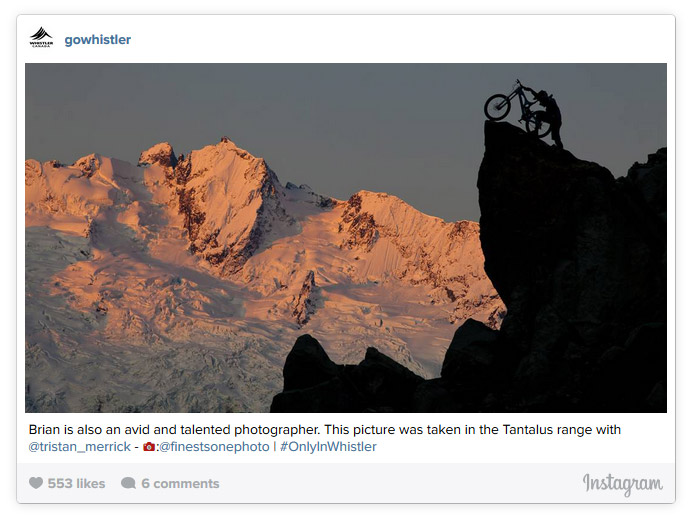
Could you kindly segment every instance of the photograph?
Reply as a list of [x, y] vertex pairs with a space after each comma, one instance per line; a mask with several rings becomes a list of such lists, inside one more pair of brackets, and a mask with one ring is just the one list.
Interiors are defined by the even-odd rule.
[[667, 65], [663, 63], [230, 63], [26, 63], [25, 68], [25, 184], [24, 193], [25, 327], [25, 413], [667, 413]]

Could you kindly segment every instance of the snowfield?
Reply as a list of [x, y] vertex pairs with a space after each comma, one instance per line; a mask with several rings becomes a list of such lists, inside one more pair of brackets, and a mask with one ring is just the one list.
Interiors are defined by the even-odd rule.
[[360, 191], [344, 202], [315, 193], [308, 186], [282, 185], [264, 160], [255, 157], [225, 137], [218, 143], [177, 158], [167, 142], [142, 152], [137, 165], [92, 153], [71, 165], [31, 160], [25, 162], [26, 286], [26, 411], [38, 412], [268, 412], [272, 396], [281, 391], [283, 362], [297, 337], [308, 332], [318, 339], [335, 362], [358, 363], [370, 345], [424, 377], [437, 377], [446, 350], [457, 326], [470, 316], [497, 328], [506, 310], [484, 272], [477, 222], [449, 222], [423, 214], [393, 195]]

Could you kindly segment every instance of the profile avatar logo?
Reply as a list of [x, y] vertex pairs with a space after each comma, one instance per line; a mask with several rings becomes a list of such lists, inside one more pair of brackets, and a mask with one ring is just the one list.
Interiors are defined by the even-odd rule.
[[53, 42], [49, 41], [41, 41], [47, 38], [53, 39], [51, 38], [53, 37], [49, 35], [43, 27], [39, 27], [41, 28], [34, 34], [31, 37], [30, 45], [33, 47], [48, 47], [52, 46]]

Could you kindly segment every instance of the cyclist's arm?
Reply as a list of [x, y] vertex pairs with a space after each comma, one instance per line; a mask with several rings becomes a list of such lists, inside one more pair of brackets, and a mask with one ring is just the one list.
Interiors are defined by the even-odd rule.
[[537, 97], [537, 95], [536, 91], [529, 87], [523, 86], [523, 90], [528, 91], [535, 97]]

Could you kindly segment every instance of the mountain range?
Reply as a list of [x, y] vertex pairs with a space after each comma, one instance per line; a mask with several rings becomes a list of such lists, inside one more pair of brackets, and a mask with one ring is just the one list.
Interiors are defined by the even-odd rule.
[[345, 201], [316, 193], [306, 185], [282, 184], [267, 163], [222, 136], [220, 142], [178, 157], [167, 142], [142, 151], [136, 164], [92, 153], [70, 164], [25, 161], [26, 410], [33, 412], [189, 412], [268, 411], [272, 396], [282, 388], [282, 366], [295, 338], [308, 332], [319, 339], [332, 357], [341, 362], [353, 362], [372, 346], [424, 378], [436, 377], [456, 324], [472, 318], [498, 330], [507, 310], [485, 273], [478, 223], [469, 221], [448, 222], [422, 213], [395, 196], [361, 190]]

